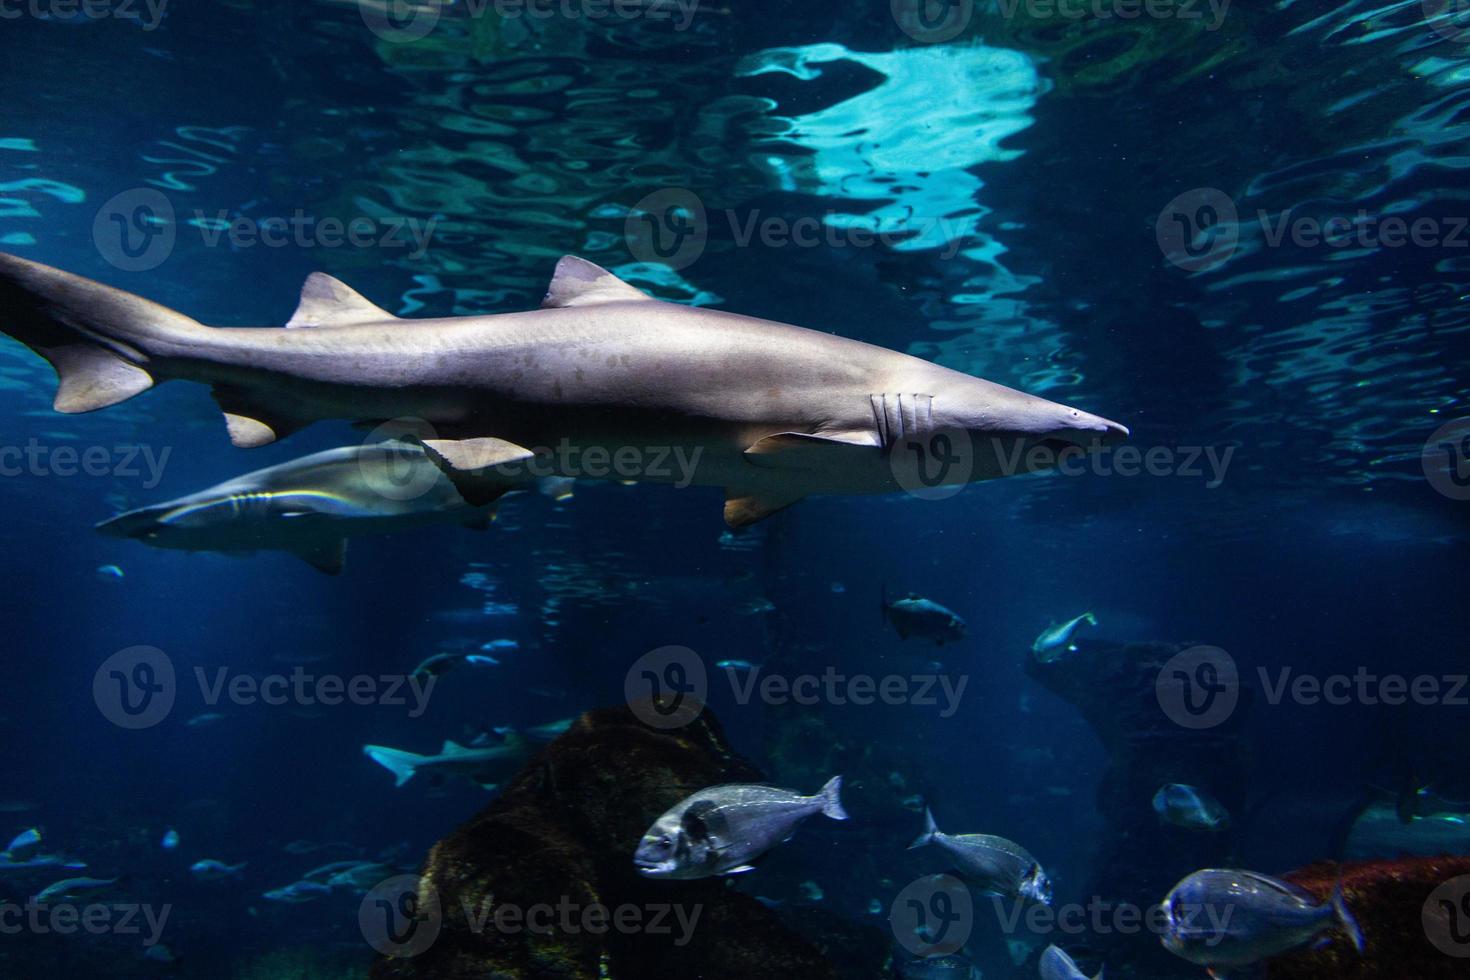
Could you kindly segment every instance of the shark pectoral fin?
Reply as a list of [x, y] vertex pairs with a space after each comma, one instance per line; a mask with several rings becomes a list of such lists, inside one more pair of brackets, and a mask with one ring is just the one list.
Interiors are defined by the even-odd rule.
[[292, 318], [285, 326], [289, 329], [329, 326], [340, 326], [364, 323], [391, 321], [397, 318], [380, 308], [338, 279], [321, 272], [313, 272], [306, 280], [303, 286], [299, 304]]
[[542, 302], [542, 308], [559, 308], [597, 305], [604, 303], [633, 301], [656, 302], [654, 298], [593, 263], [575, 256], [568, 255], [559, 260], [547, 293]]
[[345, 537], [325, 541], [302, 545], [292, 551], [313, 567], [326, 574], [338, 575], [344, 567], [347, 544]]
[[744, 451], [744, 457], [753, 464], [765, 468], [825, 470], [841, 464], [844, 459], [865, 460], [878, 457], [882, 450], [865, 434], [819, 435], [795, 432], [783, 432], [764, 437]]
[[724, 518], [729, 528], [738, 529], [751, 525], [799, 501], [803, 494], [781, 495], [754, 493], [748, 494], [732, 489], [727, 489], [727, 497], [724, 507]]
[[493, 467], [524, 462], [534, 458], [534, 453], [524, 447], [493, 437], [461, 440], [430, 439], [422, 443], [427, 455], [451, 481], [464, 500], [475, 507], [489, 504], [513, 489], [522, 481], [512, 476], [486, 471]]

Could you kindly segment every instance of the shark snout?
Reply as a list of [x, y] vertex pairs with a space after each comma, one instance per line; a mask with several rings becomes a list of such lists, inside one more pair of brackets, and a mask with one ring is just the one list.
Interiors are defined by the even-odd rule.
[[158, 529], [160, 512], [150, 508], [145, 508], [122, 513], [96, 524], [93, 528], [98, 532], [112, 537], [125, 538], [140, 538]]
[[1126, 440], [1130, 435], [1130, 429], [1119, 423], [1078, 409], [1066, 408], [1061, 427], [1048, 434], [1049, 438], [1057, 439], [1081, 446], [1110, 445]]

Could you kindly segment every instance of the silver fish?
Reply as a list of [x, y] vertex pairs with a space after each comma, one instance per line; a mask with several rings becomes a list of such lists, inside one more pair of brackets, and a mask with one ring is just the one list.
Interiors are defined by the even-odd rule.
[[1188, 784], [1170, 783], [1163, 786], [1157, 791], [1152, 801], [1153, 808], [1163, 822], [1191, 830], [1206, 831], [1221, 831], [1229, 828], [1231, 816], [1224, 806], [1206, 792]]
[[1053, 888], [1049, 879], [1037, 861], [1024, 848], [1012, 841], [998, 836], [978, 834], [950, 835], [939, 831], [931, 811], [925, 808], [925, 830], [910, 844], [910, 849], [920, 848], [932, 843], [938, 846], [954, 859], [957, 871], [979, 889], [1003, 896], [1024, 898], [1050, 905]]
[[1097, 626], [1097, 620], [1093, 612], [1088, 612], [1062, 623], [1051, 623], [1034, 641], [1031, 649], [1037, 660], [1044, 663], [1057, 659], [1062, 653], [1076, 649], [1072, 642], [1073, 635], [1084, 622], [1093, 626]]
[[[1078, 967], [1072, 957], [1055, 945], [1050, 945], [1043, 953], [1040, 960], [1039, 969], [1041, 980], [1089, 980]], [[1103, 980], [1104, 970], [1100, 968], [1093, 980]]]
[[1360, 953], [1365, 949], [1361, 931], [1344, 901], [1340, 883], [1326, 903], [1319, 903], [1304, 890], [1280, 880], [1249, 871], [1208, 869], [1189, 875], [1172, 889], [1162, 904], [1167, 925], [1161, 942], [1169, 951], [1191, 962], [1208, 968], [1218, 977], [1311, 942], [1326, 932], [1340, 926]]
[[650, 878], [691, 879], [753, 871], [751, 862], [792, 837], [801, 823], [818, 812], [834, 820], [848, 819], [840, 801], [841, 776], [833, 776], [816, 796], [803, 796], [785, 789], [761, 785], [733, 784], [714, 787], [695, 793], [659, 817], [644, 835], [633, 858], [639, 873]]

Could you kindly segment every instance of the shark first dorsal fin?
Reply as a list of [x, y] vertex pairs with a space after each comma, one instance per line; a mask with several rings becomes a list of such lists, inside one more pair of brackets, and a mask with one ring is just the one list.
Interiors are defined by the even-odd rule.
[[615, 302], [638, 301], [655, 301], [651, 297], [600, 266], [575, 256], [568, 255], [559, 260], [546, 295], [541, 305], [545, 308], [581, 307]]
[[287, 329], [344, 326], [365, 323], [389, 321], [397, 319], [336, 278], [321, 272], [313, 272], [304, 282], [298, 307], [287, 325]]

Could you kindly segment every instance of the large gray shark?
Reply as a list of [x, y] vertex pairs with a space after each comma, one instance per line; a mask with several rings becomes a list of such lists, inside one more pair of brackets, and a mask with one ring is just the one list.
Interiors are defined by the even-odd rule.
[[[888, 493], [906, 486], [899, 456], [941, 455], [945, 465], [925, 476], [940, 487], [1049, 468], [1071, 446], [1089, 447], [1128, 436], [1118, 423], [884, 348], [786, 324], [655, 300], [592, 263], [568, 255], [559, 262], [541, 310], [493, 315], [408, 321], [396, 318], [332, 277], [317, 272], [306, 280], [298, 310], [284, 329], [210, 327], [140, 297], [35, 262], [0, 254], [0, 328], [46, 358], [58, 372], [57, 412], [87, 412], [121, 402], [163, 381], [179, 378], [210, 384], [236, 446], [260, 447], [318, 420], [423, 419], [425, 448], [471, 503], [485, 503], [505, 488], [504, 476], [517, 473], [696, 483], [726, 488], [725, 519], [734, 528], [752, 523], [812, 493]], [[668, 465], [671, 457], [692, 462], [686, 472]]]
[[[260, 549], [292, 552], [322, 571], [333, 575], [341, 571], [348, 538], [364, 534], [389, 532], [430, 524], [459, 524], [478, 529], [488, 527], [495, 504], [471, 506], [416, 443], [387, 441], [327, 450], [241, 476], [184, 497], [121, 513], [97, 525], [98, 531], [164, 548], [246, 554]], [[543, 494], [560, 498], [568, 492], [568, 480], [546, 477], [536, 483]]]

